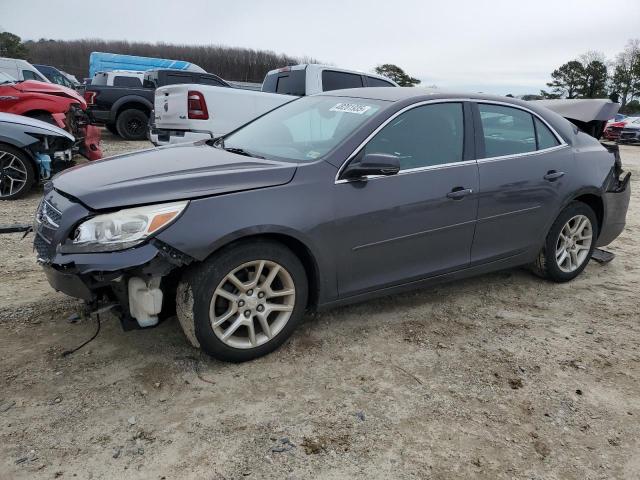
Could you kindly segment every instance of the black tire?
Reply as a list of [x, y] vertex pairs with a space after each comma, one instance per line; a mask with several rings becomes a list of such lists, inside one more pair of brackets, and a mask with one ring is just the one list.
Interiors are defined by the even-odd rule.
[[119, 134], [115, 123], [107, 123], [106, 125], [105, 123], [105, 128], [111, 133], [114, 135], [119, 136]]
[[[204, 352], [219, 360], [238, 363], [254, 359], [266, 355], [281, 346], [291, 335], [302, 319], [306, 308], [308, 295], [308, 283], [305, 270], [299, 258], [285, 246], [277, 242], [266, 240], [254, 240], [237, 242], [223, 249], [202, 263], [187, 271], [180, 283], [176, 300], [176, 308], [178, 317], [187, 337], [195, 345], [199, 345]], [[291, 314], [287, 322], [277, 334], [263, 344], [248, 348], [235, 348], [223, 342], [215, 333], [211, 323], [209, 311], [213, 293], [227, 275], [243, 264], [257, 260], [265, 260], [277, 263], [285, 269], [291, 276], [295, 290], [295, 298]]]
[[[550, 229], [545, 241], [545, 243], [532, 267], [532, 271], [539, 276], [559, 283], [571, 281], [581, 273], [589, 262], [593, 252], [598, 235], [598, 225], [597, 218], [593, 210], [587, 205], [581, 202], [573, 202], [566, 207], [559, 215]], [[578, 268], [571, 272], [567, 272], [562, 270], [559, 265], [555, 253], [561, 231], [567, 222], [577, 215], [583, 215], [588, 218], [591, 224], [592, 234], [591, 244], [587, 255]]]
[[148, 116], [144, 111], [136, 109], [128, 109], [121, 112], [116, 119], [116, 126], [117, 132], [123, 139], [130, 140], [142, 140], [147, 139], [147, 134]]
[[[32, 162], [28, 155], [24, 152], [11, 146], [4, 144], [0, 144], [0, 200], [14, 200], [22, 197], [29, 192], [35, 180], [35, 174]], [[20, 179], [24, 179], [25, 183], [17, 190], [9, 193], [11, 181], [8, 179], [16, 173]], [[25, 172], [23, 175], [13, 168], [7, 169], [8, 163], [14, 161], [13, 166]]]

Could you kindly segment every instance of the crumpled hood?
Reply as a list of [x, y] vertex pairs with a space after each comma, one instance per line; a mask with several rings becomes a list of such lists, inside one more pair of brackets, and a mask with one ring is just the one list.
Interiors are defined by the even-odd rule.
[[27, 81], [20, 82], [13, 85], [14, 88], [22, 92], [31, 93], [50, 94], [69, 97], [77, 101], [81, 104], [84, 110], [86, 107], [86, 103], [83, 97], [81, 96], [75, 91], [69, 88], [56, 84], [43, 82], [32, 80], [25, 80]]
[[296, 168], [295, 164], [253, 158], [232, 153], [201, 143], [177, 145], [153, 149], [112, 157], [67, 169], [53, 178], [53, 187], [60, 192], [75, 197], [91, 209], [97, 210], [181, 200], [286, 184], [293, 178]]

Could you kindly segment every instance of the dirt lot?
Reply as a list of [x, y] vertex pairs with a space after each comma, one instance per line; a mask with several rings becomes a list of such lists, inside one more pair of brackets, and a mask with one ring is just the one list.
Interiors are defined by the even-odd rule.
[[[106, 315], [98, 338], [73, 356], [61, 357], [61, 352], [88, 339], [96, 328], [92, 319], [71, 324], [67, 318], [80, 304], [50, 289], [34, 260], [29, 239], [5, 235], [0, 238], [0, 474], [0, 478], [88, 478], [203, 479], [404, 478], [569, 479], [640, 478], [640, 261], [640, 193], [635, 189], [625, 232], [610, 248], [618, 257], [606, 267], [592, 262], [580, 278], [565, 285], [547, 284], [523, 270], [505, 271], [453, 284], [373, 301], [311, 316], [283, 348], [263, 359], [242, 365], [219, 364], [189, 347], [176, 321], [168, 321], [153, 329], [123, 333], [116, 318]], [[39, 196], [37, 191], [24, 200], [0, 205], [0, 223], [30, 221]], [[640, 178], [640, 147], [623, 147], [624, 165]], [[146, 142], [117, 142], [105, 133], [106, 153], [147, 147]]]

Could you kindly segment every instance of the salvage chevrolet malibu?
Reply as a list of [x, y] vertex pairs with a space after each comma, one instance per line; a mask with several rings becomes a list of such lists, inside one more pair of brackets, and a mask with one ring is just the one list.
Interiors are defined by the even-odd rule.
[[436, 93], [413, 88], [366, 88], [328, 92], [291, 102], [214, 141], [167, 147], [112, 158], [64, 171], [49, 184], [36, 216], [35, 250], [53, 288], [89, 302], [118, 301], [124, 317], [136, 319], [141, 326], [155, 325], [173, 304], [187, 339], [214, 357], [229, 361], [244, 361], [264, 355], [281, 345], [299, 324], [306, 308], [326, 308], [433, 283], [528, 264], [538, 274], [558, 283], [571, 280], [583, 271], [596, 247], [608, 244], [623, 231], [630, 194], [629, 176], [623, 174], [619, 157], [568, 121], [543, 106], [501, 97]]

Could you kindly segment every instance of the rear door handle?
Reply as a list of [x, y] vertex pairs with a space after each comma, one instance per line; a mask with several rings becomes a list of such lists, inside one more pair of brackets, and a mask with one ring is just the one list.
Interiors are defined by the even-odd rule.
[[459, 200], [473, 193], [473, 189], [465, 189], [462, 187], [454, 187], [447, 195], [448, 198], [455, 200]]
[[552, 182], [560, 178], [566, 174], [555, 170], [551, 170], [547, 172], [547, 173], [543, 178], [548, 181]]

